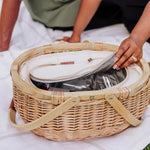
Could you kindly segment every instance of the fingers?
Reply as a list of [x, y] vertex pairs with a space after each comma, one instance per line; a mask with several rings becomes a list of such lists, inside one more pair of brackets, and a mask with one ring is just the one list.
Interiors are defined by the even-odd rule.
[[131, 57], [123, 63], [120, 67], [120, 69], [128, 66], [132, 64], [133, 63], [135, 63], [139, 61], [142, 57], [142, 52], [138, 53], [139, 52], [135, 53], [137, 52], [133, 53]]
[[120, 65], [121, 67], [123, 63], [124, 63], [132, 56], [133, 52], [129, 47], [128, 51], [127, 49], [126, 52], [122, 53], [124, 54], [120, 56], [121, 57], [117, 59], [120, 59], [115, 63], [114, 68], [116, 69], [120, 69]]
[[61, 40], [72, 43], [79, 43], [81, 40], [81, 34], [76, 34], [78, 33], [73, 32], [71, 36], [72, 37], [65, 36], [61, 39], [57, 39], [57, 41], [61, 41]]
[[73, 43], [79, 43], [81, 39], [80, 38], [80, 37], [71, 36], [71, 37], [64, 36], [62, 39], [58, 39], [55, 41], [63, 41]]
[[129, 66], [131, 64], [136, 62], [140, 60], [142, 56], [142, 49], [139, 47], [138, 46], [134, 41], [129, 38], [128, 38], [122, 42], [115, 57], [115, 60], [116, 62], [113, 68], [115, 69], [119, 69]]
[[63, 39], [64, 41], [68, 41], [70, 38], [71, 37], [64, 36]]
[[70, 37], [65, 36], [61, 39], [56, 39], [56, 41], [64, 41], [68, 42], [70, 38]]
[[126, 40], [124, 40], [121, 44], [117, 53], [115, 57], [115, 61], [118, 61], [121, 57], [128, 49], [130, 46], [129, 42]]
[[120, 70], [121, 69], [130, 65], [133, 63], [137, 62], [139, 59], [136, 57], [138, 57], [135, 53], [125, 61], [124, 60], [124, 64], [123, 62], [122, 65], [120, 66]]

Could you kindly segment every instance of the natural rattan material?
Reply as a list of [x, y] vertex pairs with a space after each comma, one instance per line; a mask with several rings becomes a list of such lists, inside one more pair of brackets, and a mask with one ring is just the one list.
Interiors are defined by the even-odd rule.
[[124, 130], [131, 125], [111, 106], [105, 98], [108, 94], [116, 96], [129, 112], [137, 118], [141, 118], [143, 113], [146, 109], [148, 105], [150, 96], [150, 90], [148, 82], [149, 80], [149, 68], [147, 63], [142, 59], [140, 63], [143, 73], [143, 74], [139, 81], [128, 87], [119, 89], [120, 88], [112, 89], [114, 90], [108, 89], [95, 91], [81, 92], [75, 92], [55, 93], [48, 91], [41, 90], [23, 81], [19, 75], [19, 70], [22, 63], [27, 60], [38, 55], [55, 52], [61, 52], [65, 51], [72, 50], [72, 51], [85, 49], [98, 50], [102, 50], [117, 51], [118, 47], [113, 45], [98, 43], [87, 43], [67, 44], [61, 43], [61, 44], [45, 46], [31, 50], [21, 55], [16, 59], [12, 65], [11, 71], [13, 83], [13, 93], [14, 104], [15, 108], [24, 121], [26, 123], [31, 122], [42, 116], [55, 108], [61, 103], [70, 97], [79, 97], [80, 102], [64, 113], [53, 120], [33, 130], [34, 133], [48, 139], [60, 141], [73, 140], [79, 140], [91, 137], [104, 136], [112, 135], [120, 132]]

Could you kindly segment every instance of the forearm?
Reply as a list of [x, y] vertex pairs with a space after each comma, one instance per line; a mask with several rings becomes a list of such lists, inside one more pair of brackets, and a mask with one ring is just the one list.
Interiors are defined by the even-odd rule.
[[122, 42], [115, 57], [115, 60], [116, 62], [113, 68], [120, 69], [129, 66], [129, 65], [138, 61], [142, 58], [143, 52], [142, 48], [143, 46], [143, 45], [150, 36], [150, 3], [149, 1], [145, 8], [141, 17], [137, 24], [134, 28], [129, 37], [122, 41]]
[[13, 29], [17, 19], [20, 5], [21, 1], [22, 0], [3, 0], [2, 10], [1, 10], [0, 27], [0, 51], [5, 50], [7, 50], [9, 46], [10, 41]]
[[139, 43], [142, 48], [143, 45], [147, 40], [150, 36], [150, 3], [149, 1], [145, 8], [141, 17], [137, 24], [131, 33], [130, 36], [132, 38], [137, 42]]
[[86, 27], [94, 15], [102, 0], [82, 0], [81, 3], [77, 18], [76, 19], [74, 26], [73, 33], [74, 34], [78, 35], [79, 36]]

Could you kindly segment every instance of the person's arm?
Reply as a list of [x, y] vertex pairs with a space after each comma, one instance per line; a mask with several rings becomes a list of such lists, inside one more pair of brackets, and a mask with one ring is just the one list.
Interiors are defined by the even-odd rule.
[[79, 10], [74, 26], [73, 32], [70, 38], [68, 37], [63, 37], [65, 38], [60, 40], [64, 40], [70, 42], [80, 42], [80, 38], [81, 34], [83, 31], [87, 26], [90, 21], [94, 15], [100, 4], [102, 0], [81, 0], [81, 2]]
[[0, 52], [3, 51], [8, 50], [10, 41], [11, 39], [12, 32], [17, 19], [20, 6], [21, 0], [3, 0], [2, 8], [1, 12], [0, 25]]
[[137, 24], [132, 31], [129, 37], [122, 42], [117, 53], [115, 57], [116, 62], [117, 61], [114, 67], [114, 68], [118, 69], [123, 68], [139, 60], [142, 56], [142, 52], [143, 52], [142, 48], [144, 44], [150, 36], [150, 3], [149, 1], [145, 8], [142, 15]]

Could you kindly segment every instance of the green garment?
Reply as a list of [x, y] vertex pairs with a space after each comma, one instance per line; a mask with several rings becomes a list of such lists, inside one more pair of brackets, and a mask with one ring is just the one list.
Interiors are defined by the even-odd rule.
[[33, 19], [42, 23], [48, 27], [71, 27], [74, 25], [76, 17], [77, 16], [80, 5], [80, 1], [82, 0], [24, 0], [24, 2], [31, 15], [31, 16]]

